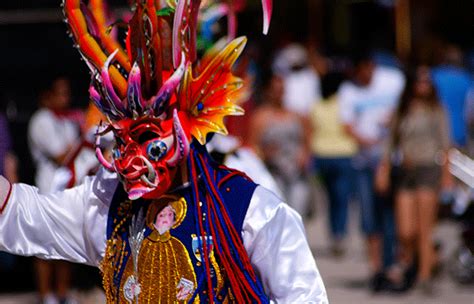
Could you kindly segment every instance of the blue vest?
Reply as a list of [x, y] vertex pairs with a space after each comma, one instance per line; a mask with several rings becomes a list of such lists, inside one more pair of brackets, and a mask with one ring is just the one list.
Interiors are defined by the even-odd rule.
[[[107, 226], [107, 240], [111, 241], [118, 236], [125, 242], [125, 251], [120, 261], [114, 261], [114, 265], [107, 265], [113, 268], [113, 278], [109, 277], [107, 281], [104, 277], [104, 286], [110, 294], [107, 299], [119, 302], [121, 290], [123, 284], [125, 267], [131, 258], [131, 249], [129, 241], [129, 232], [132, 221], [132, 215], [137, 216], [141, 209], [145, 215], [150, 205], [150, 201], [146, 200], [129, 201], [123, 188], [119, 185], [116, 191], [110, 207]], [[198, 297], [200, 302], [208, 301], [207, 283], [208, 279], [203, 262], [195, 252], [199, 244], [195, 236], [199, 234], [199, 224], [196, 219], [197, 203], [194, 198], [192, 186], [188, 186], [171, 192], [173, 196], [184, 198], [187, 204], [186, 214], [179, 226], [169, 231], [170, 235], [180, 241], [184, 246], [189, 254], [196, 277], [197, 284], [191, 300]], [[243, 222], [252, 196], [257, 185], [244, 175], [232, 170], [220, 167], [216, 164], [212, 164], [216, 174], [215, 181], [232, 224], [239, 235], [240, 241]], [[224, 279], [224, 287], [220, 289], [214, 299], [217, 302], [221, 302], [225, 299], [232, 301], [232, 295], [229, 288], [229, 281]], [[198, 181], [199, 196], [202, 201], [208, 191], [205, 177], [201, 174]], [[145, 226], [145, 239], [153, 232], [153, 227]], [[259, 297], [263, 303], [268, 302], [268, 297], [262, 293]], [[218, 284], [215, 274], [211, 279], [214, 289]], [[213, 246], [219, 246], [219, 240], [212, 240]], [[261, 282], [257, 279], [257, 285], [262, 286]], [[223, 266], [217, 261], [219, 268]], [[216, 268], [214, 264], [207, 266]], [[213, 273], [217, 270], [212, 269]], [[107, 273], [103, 272], [106, 277]]]

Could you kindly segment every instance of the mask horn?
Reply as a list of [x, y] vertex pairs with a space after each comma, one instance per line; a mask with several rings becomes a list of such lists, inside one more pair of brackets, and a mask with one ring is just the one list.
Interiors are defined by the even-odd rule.
[[103, 134], [101, 134], [97, 133], [96, 136], [96, 143], [95, 141], [96, 149], [95, 147], [96, 156], [98, 160], [104, 167], [106, 169], [111, 172], [115, 172], [115, 169], [113, 165], [108, 161], [106, 159], [104, 156], [100, 147], [100, 139]]
[[173, 156], [166, 163], [171, 167], [175, 167], [184, 159], [189, 155], [190, 145], [186, 135], [182, 126], [176, 109], [175, 109], [173, 113], [173, 125], [175, 137], [175, 151]]
[[174, 91], [180, 83], [185, 71], [185, 58], [184, 53], [182, 53], [180, 66], [176, 70], [172, 75], [162, 86], [156, 96], [152, 97], [150, 102], [149, 102], [154, 112], [157, 116], [161, 115], [166, 108], [170, 98]]

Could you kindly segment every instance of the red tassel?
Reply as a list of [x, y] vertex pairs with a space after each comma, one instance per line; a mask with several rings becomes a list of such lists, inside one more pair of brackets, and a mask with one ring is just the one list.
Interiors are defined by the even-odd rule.
[[[259, 297], [258, 297], [253, 289], [248, 283], [244, 274], [234, 260], [230, 252], [230, 248], [227, 242], [227, 239], [222, 229], [220, 221], [216, 220], [215, 223], [217, 227], [221, 242], [221, 246], [224, 251], [223, 256], [220, 256], [221, 260], [225, 265], [226, 269], [233, 271], [240, 279], [236, 281], [229, 276], [229, 280], [233, 286], [239, 286], [237, 289], [232, 288], [236, 294], [244, 295], [249, 302], [248, 294], [251, 294], [252, 297], [260, 303]], [[256, 275], [252, 266], [249, 258], [241, 240], [227, 213], [224, 205], [217, 192], [217, 190], [211, 180], [210, 175], [205, 165], [205, 162], [202, 155], [197, 155], [203, 165], [204, 173], [213, 194], [220, 206], [221, 214], [230, 233], [232, 242], [235, 244], [238, 254], [242, 260], [244, 267], [248, 272], [253, 280], [256, 281]], [[207, 199], [209, 208], [212, 210], [216, 219], [218, 218], [217, 212], [212, 204], [213, 200], [208, 197]], [[211, 233], [215, 239], [215, 231]], [[239, 287], [243, 284], [243, 290]], [[244, 300], [239, 297], [239, 300]]]
[[[196, 195], [196, 203], [198, 210], [198, 218], [199, 228], [201, 232], [201, 236], [204, 238], [200, 241], [204, 242], [203, 246], [203, 251], [201, 256], [204, 264], [205, 266], [205, 270], [207, 278], [208, 296], [210, 303], [214, 303], [211, 275], [210, 274], [210, 268], [209, 261], [207, 260], [209, 256], [207, 242], [205, 238], [205, 231], [203, 225], [202, 213], [200, 204], [199, 193], [197, 185], [197, 182], [193, 183], [193, 184]], [[197, 181], [197, 177], [196, 170], [193, 157], [191, 157], [191, 168], [193, 176], [194, 181]], [[205, 258], [208, 262], [204, 262]]]

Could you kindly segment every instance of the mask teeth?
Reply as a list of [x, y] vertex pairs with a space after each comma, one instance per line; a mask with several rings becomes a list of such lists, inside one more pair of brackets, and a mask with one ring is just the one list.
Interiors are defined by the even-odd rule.
[[140, 178], [142, 182], [144, 182], [148, 186], [152, 188], [156, 188], [157, 187], [159, 182], [158, 181], [154, 183], [153, 183], [144, 175], [143, 174]]
[[142, 156], [139, 157], [144, 161], [144, 162], [148, 170], [148, 176], [143, 175], [142, 174], [141, 179], [145, 182], [150, 186], [154, 188], [157, 187], [158, 183], [158, 180], [156, 172], [151, 163], [146, 157]]

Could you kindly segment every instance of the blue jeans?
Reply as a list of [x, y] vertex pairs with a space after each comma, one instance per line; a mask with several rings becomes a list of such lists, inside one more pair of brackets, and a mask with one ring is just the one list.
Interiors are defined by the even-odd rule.
[[353, 176], [353, 171], [350, 158], [319, 158], [317, 157], [314, 159], [315, 167], [322, 179], [328, 195], [329, 201], [329, 222], [331, 234], [334, 239], [342, 239], [346, 234], [348, 208], [348, 204], [353, 191], [353, 185], [354, 181]]
[[366, 236], [371, 236], [378, 235], [382, 237], [383, 243], [383, 259], [384, 269], [390, 266], [395, 262], [396, 242], [395, 225], [393, 205], [391, 202], [391, 197], [382, 197], [375, 192], [374, 183], [375, 169], [368, 167], [356, 169], [356, 182], [358, 198], [360, 203], [361, 221], [362, 230]]

